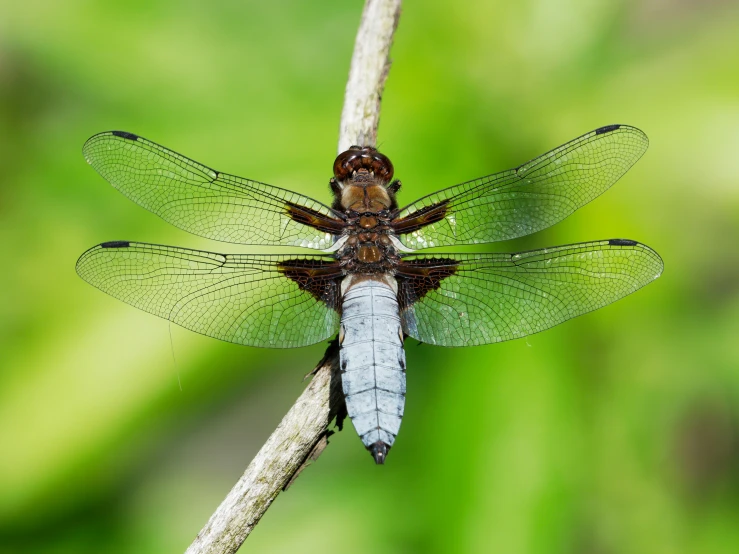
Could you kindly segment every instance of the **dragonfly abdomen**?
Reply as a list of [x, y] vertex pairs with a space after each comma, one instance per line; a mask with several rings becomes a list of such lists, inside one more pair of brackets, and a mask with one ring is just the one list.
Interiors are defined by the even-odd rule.
[[399, 430], [404, 408], [406, 386], [405, 371], [405, 357], [396, 291], [384, 280], [370, 278], [351, 284], [343, 297], [341, 325], [339, 339], [341, 348], [340, 357], [343, 390], [348, 413], [358, 434], [378, 464], [382, 464]]

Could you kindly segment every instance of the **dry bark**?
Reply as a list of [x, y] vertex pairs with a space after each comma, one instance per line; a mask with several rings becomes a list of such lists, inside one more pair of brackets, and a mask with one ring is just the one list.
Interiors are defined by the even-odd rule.
[[344, 105], [341, 118], [338, 152], [342, 152], [352, 145], [369, 146], [376, 146], [380, 111], [380, 104], [385, 83], [391, 64], [389, 53], [400, 14], [401, 0], [367, 0], [356, 39], [345, 95]]

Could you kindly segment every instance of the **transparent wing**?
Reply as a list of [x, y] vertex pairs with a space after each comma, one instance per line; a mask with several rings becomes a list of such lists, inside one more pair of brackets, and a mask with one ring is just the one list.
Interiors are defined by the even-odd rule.
[[194, 234], [221, 241], [254, 245], [295, 246], [318, 249], [330, 248], [342, 228], [342, 223], [330, 208], [310, 198], [287, 190], [216, 171], [139, 136], [121, 131], [112, 131], [98, 134], [90, 138], [83, 147], [84, 158], [103, 177], [130, 199], [176, 226]]
[[425, 197], [405, 207], [393, 223], [403, 245], [413, 249], [492, 242], [506, 240], [530, 234], [548, 227], [560, 221], [607, 190], [641, 157], [648, 147], [648, 139], [640, 129], [623, 125], [612, 125], [594, 130], [516, 168], [450, 187]]
[[76, 267], [78, 274], [89, 283], [107, 293], [140, 309], [171, 321], [193, 331], [223, 340], [251, 346], [282, 348], [305, 346], [325, 340], [335, 333], [339, 322], [338, 308], [340, 272], [334, 259], [328, 256], [296, 257], [272, 255], [226, 255], [174, 247], [118, 241], [106, 243], [93, 247], [81, 256]]
[[399, 300], [404, 331], [421, 342], [444, 346], [463, 346], [487, 344], [521, 337], [544, 330], [574, 317], [602, 307], [635, 291], [657, 278], [663, 270], [663, 263], [658, 254], [645, 245], [624, 239], [613, 239], [511, 254], [413, 255], [403, 258], [398, 270]]

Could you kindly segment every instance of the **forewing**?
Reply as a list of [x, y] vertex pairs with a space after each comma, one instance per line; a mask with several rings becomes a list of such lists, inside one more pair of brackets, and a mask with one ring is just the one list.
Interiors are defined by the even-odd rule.
[[329, 249], [344, 226], [330, 208], [310, 198], [287, 190], [216, 171], [139, 136], [121, 131], [112, 131], [98, 134], [90, 138], [83, 147], [84, 158], [107, 180], [127, 197], [176, 226], [194, 234], [221, 241], [254, 245], [294, 246], [318, 249]]
[[413, 255], [403, 258], [398, 270], [399, 301], [404, 332], [422, 342], [444, 346], [463, 346], [487, 344], [518, 338], [544, 330], [574, 317], [602, 307], [635, 291], [657, 278], [662, 273], [663, 263], [658, 254], [643, 244], [623, 239], [613, 239], [511, 254]]
[[546, 228], [560, 221], [604, 192], [620, 178], [646, 151], [649, 140], [640, 129], [623, 125], [611, 125], [590, 132], [514, 169], [480, 178], [445, 189], [425, 197], [405, 207], [393, 224], [402, 243], [411, 249], [493, 242], [524, 236]]
[[335, 333], [339, 322], [339, 280], [341, 273], [335, 260], [328, 256], [226, 255], [174, 247], [120, 241], [100, 244], [85, 252], [77, 262], [76, 271], [86, 281], [105, 292], [140, 309], [171, 321], [193, 331], [223, 340], [251, 346], [282, 348], [305, 346], [325, 340]]

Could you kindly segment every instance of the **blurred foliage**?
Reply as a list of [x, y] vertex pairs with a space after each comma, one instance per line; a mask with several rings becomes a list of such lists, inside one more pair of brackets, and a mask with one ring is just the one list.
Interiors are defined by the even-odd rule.
[[[607, 1], [551, 0], [443, 2], [406, 0], [393, 52], [394, 61], [383, 102], [379, 144], [404, 182], [401, 203], [457, 182], [517, 165], [588, 130], [610, 123], [630, 123], [648, 132], [650, 152], [609, 192], [553, 229], [491, 248], [512, 250], [612, 237], [639, 239], [656, 249], [667, 263], [664, 278], [625, 300], [536, 336], [499, 345], [453, 350], [408, 344], [408, 400], [401, 433], [385, 467], [376, 467], [351, 428], [331, 438], [331, 446], [272, 507], [244, 548], [256, 552], [448, 553], [711, 554], [739, 552], [739, 154], [739, 10], [734, 2], [684, 0]], [[84, 164], [79, 149], [88, 136], [108, 128], [134, 131], [216, 168], [299, 191], [326, 201], [344, 86], [362, 2], [306, 2], [25, 0], [2, 0], [0, 27], [0, 240], [4, 264], [0, 284], [0, 553], [182, 552], [303, 388], [302, 377], [321, 356], [324, 345], [290, 351], [249, 349], [201, 337], [117, 302], [85, 284], [74, 274], [74, 261], [85, 248], [105, 240], [126, 239], [239, 252], [249, 249], [209, 242], [179, 231], [125, 199]]]

